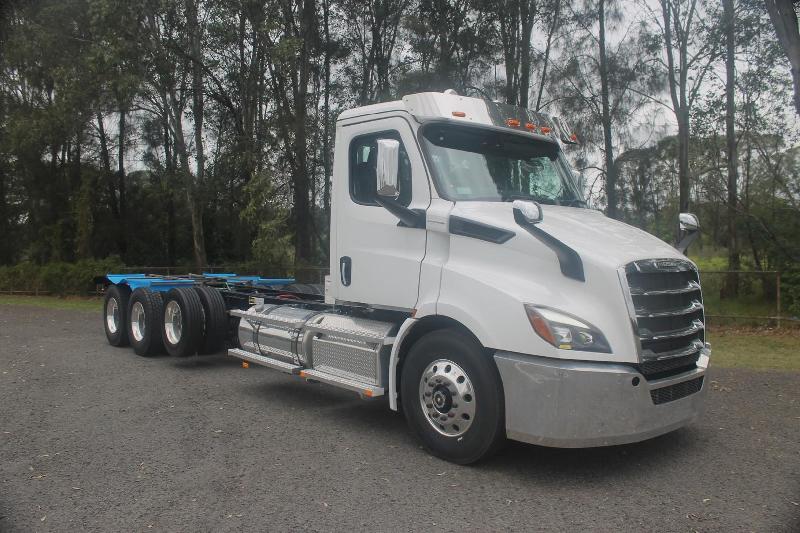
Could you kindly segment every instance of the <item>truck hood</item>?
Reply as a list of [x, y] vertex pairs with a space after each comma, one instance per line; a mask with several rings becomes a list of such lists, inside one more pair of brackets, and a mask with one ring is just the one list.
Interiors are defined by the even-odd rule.
[[[601, 212], [589, 209], [559, 206], [542, 205], [543, 218], [538, 227], [573, 249], [586, 261], [615, 268], [635, 260], [651, 258], [686, 258], [673, 247], [660, 239], [644, 231], [622, 222], [607, 217]], [[456, 202], [450, 214], [508, 230], [520, 235], [528, 233], [514, 221], [512, 204], [508, 202], [469, 202]]]

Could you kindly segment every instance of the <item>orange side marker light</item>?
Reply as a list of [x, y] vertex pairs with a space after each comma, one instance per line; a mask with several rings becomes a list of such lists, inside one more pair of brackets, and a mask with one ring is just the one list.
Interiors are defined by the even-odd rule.
[[247, 361], [242, 361], [242, 368], [246, 369], [249, 368], [249, 362]]
[[452, 115], [456, 117], [462, 117], [462, 118], [466, 116], [466, 113], [462, 111], [452, 111]]

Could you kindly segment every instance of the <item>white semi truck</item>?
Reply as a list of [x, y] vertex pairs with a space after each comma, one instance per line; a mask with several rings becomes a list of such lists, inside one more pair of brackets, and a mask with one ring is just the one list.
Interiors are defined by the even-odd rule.
[[115, 345], [131, 343], [141, 356], [164, 351], [180, 356], [216, 352], [227, 342], [229, 355], [306, 379], [352, 390], [366, 398], [388, 396], [389, 409], [402, 410], [410, 426], [431, 453], [455, 463], [469, 464], [489, 455], [507, 438], [545, 446], [590, 447], [641, 441], [685, 426], [701, 413], [710, 351], [704, 335], [704, 312], [697, 267], [682, 254], [697, 229], [697, 218], [683, 213], [679, 219], [686, 236], [677, 249], [651, 235], [588, 208], [562, 149], [577, 139], [562, 120], [525, 109], [448, 92], [412, 94], [396, 101], [356, 108], [340, 114], [336, 129], [330, 245], [330, 272], [323, 291], [304, 290], [290, 281], [220, 274], [176, 277], [108, 274], [103, 316], [108, 340]]

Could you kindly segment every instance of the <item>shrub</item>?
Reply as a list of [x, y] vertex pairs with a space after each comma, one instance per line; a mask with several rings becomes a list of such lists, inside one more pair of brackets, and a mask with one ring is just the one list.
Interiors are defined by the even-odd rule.
[[783, 273], [781, 277], [782, 293], [785, 302], [783, 314], [791, 316], [800, 316], [800, 269], [793, 269]]
[[93, 280], [96, 276], [100, 276], [112, 271], [117, 271], [125, 267], [122, 262], [116, 255], [103, 259], [91, 259], [81, 260], [74, 263], [60, 262], [53, 262], [42, 265], [38, 265], [31, 262], [24, 262], [16, 265], [0, 267], [0, 290], [7, 291], [11, 290], [20, 291], [42, 291], [61, 296], [68, 295], [84, 295], [96, 288]]

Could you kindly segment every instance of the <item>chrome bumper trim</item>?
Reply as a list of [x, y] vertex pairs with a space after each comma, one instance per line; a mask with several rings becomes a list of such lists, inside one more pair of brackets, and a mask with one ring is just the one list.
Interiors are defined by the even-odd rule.
[[698, 362], [698, 368], [665, 379], [648, 381], [634, 368], [625, 364], [569, 361], [504, 352], [498, 352], [494, 355], [504, 386], [507, 437], [512, 439], [539, 445], [570, 448], [605, 446], [642, 441], [677, 429], [692, 422], [703, 410], [707, 379], [698, 393], [655, 406], [651, 397], [651, 391], [704, 376], [708, 359], [705, 353]]

